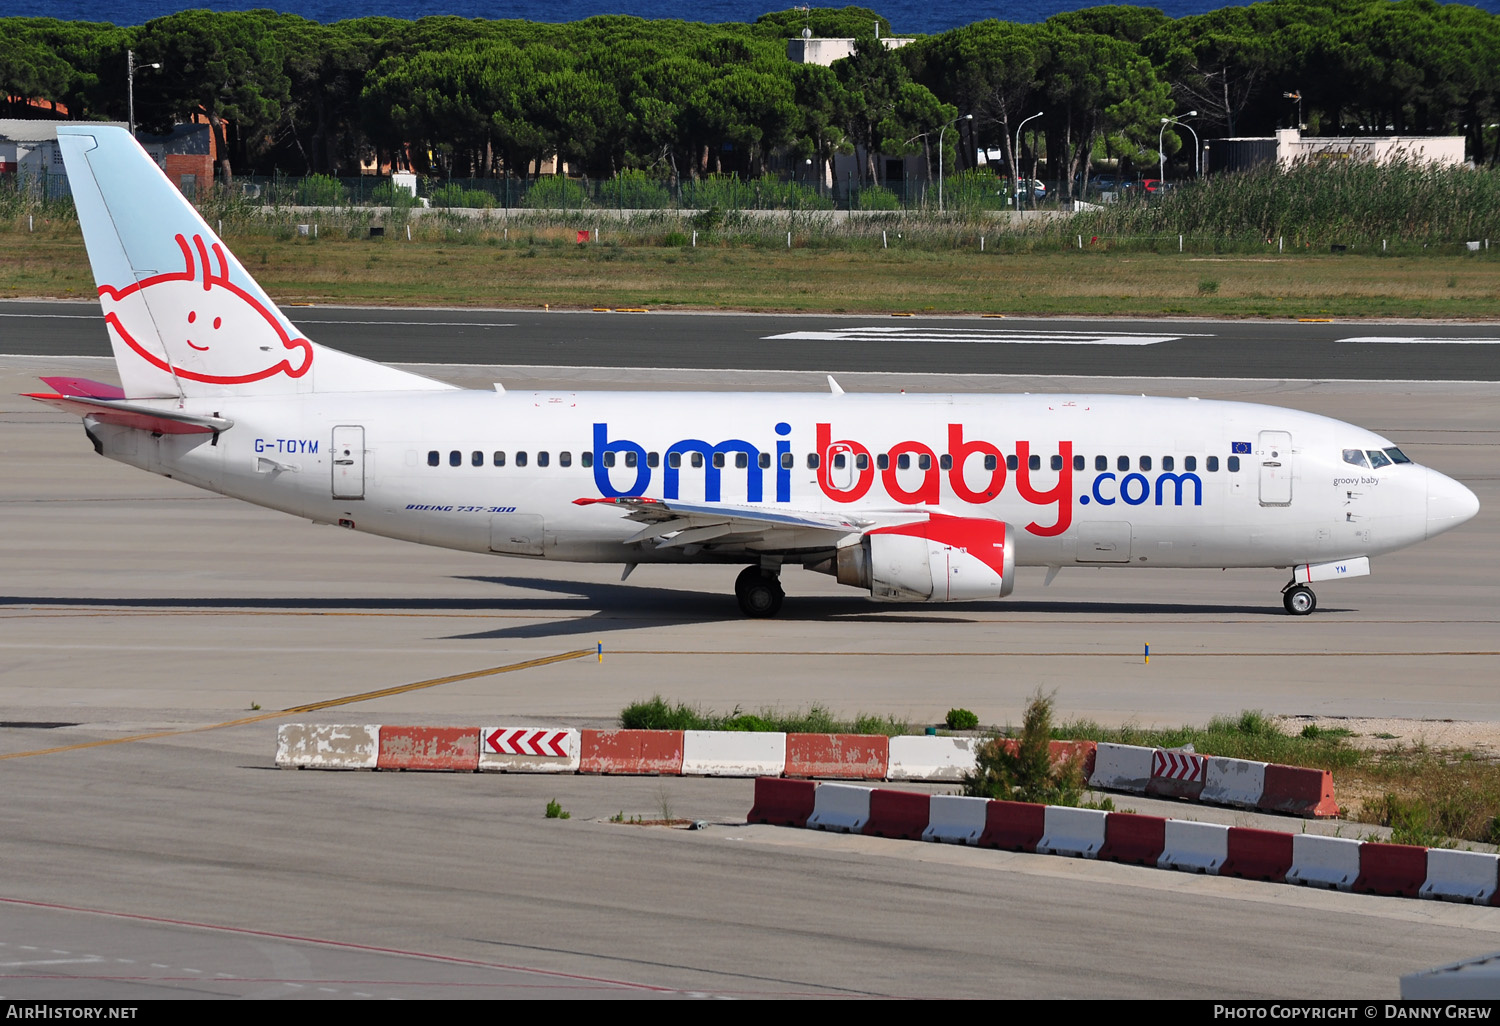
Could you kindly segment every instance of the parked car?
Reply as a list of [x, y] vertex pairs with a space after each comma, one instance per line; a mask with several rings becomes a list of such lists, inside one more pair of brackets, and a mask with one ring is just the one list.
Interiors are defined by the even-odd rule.
[[1047, 187], [1042, 181], [1031, 179], [1020, 179], [1022, 190], [1028, 190], [1032, 199], [1039, 200], [1045, 199], [1047, 194]]

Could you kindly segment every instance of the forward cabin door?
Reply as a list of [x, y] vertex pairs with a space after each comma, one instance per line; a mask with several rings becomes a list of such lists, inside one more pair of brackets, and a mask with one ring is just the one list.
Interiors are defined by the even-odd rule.
[[1259, 440], [1256, 457], [1259, 463], [1259, 501], [1262, 506], [1289, 506], [1292, 501], [1293, 477], [1294, 466], [1291, 434], [1283, 431], [1261, 431], [1259, 435]]
[[336, 499], [363, 499], [365, 484], [365, 457], [363, 426], [335, 426], [333, 430], [332, 497]]

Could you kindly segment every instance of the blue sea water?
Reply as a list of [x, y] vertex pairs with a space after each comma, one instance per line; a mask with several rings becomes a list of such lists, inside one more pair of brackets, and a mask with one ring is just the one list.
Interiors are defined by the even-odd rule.
[[[676, 19], [709, 22], [753, 22], [760, 14], [796, 6], [788, 0], [550, 0], [544, 3], [524, 3], [517, 0], [258, 0], [23, 0], [0, 0], [0, 15], [44, 16], [70, 20], [111, 22], [118, 25], [135, 25], [183, 9], [244, 10], [267, 7], [325, 23], [353, 17], [376, 15], [409, 18], [445, 14], [476, 18], [566, 22], [602, 14], [625, 14], [648, 18]], [[1039, 22], [1055, 14], [1097, 5], [1100, 0], [1016, 0], [1006, 3], [976, 0], [856, 0], [886, 17], [897, 34], [931, 34], [991, 17], [1022, 23]], [[1234, 5], [1216, 0], [1150, 0], [1142, 6], [1156, 6], [1174, 18]], [[1500, 12], [1500, 0], [1477, 0], [1473, 5], [1493, 13]], [[843, 0], [832, 0], [817, 7], [843, 7]]]

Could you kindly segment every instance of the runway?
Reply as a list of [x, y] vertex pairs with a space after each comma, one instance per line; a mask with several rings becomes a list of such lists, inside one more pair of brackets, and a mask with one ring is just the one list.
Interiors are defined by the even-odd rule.
[[[824, 390], [827, 370], [848, 390], [1111, 391], [1244, 399], [1312, 410], [1367, 425], [1477, 491], [1484, 509], [1464, 528], [1376, 562], [1373, 576], [1322, 588], [1318, 614], [1297, 620], [1281, 613], [1277, 572], [1065, 571], [1049, 589], [1028, 570], [1007, 602], [952, 606], [877, 606], [820, 575], [788, 572], [786, 609], [776, 621], [743, 621], [734, 608], [728, 568], [643, 568], [622, 584], [617, 568], [486, 559], [312, 526], [98, 459], [74, 419], [15, 397], [44, 372], [111, 378], [110, 363], [68, 356], [68, 331], [4, 339], [47, 357], [0, 357], [0, 710], [0, 772], [6, 779], [0, 899], [29, 901], [0, 915], [0, 996], [552, 996], [1395, 997], [1399, 974], [1500, 948], [1495, 911], [1173, 874], [1122, 866], [745, 826], [749, 781], [274, 772], [275, 718], [217, 727], [277, 710], [603, 645], [603, 661], [576, 660], [390, 695], [317, 713], [319, 721], [608, 725], [626, 702], [656, 694], [718, 710], [825, 705], [837, 714], [882, 713], [930, 724], [961, 705], [988, 723], [1016, 722], [1031, 692], [1055, 689], [1062, 716], [1172, 725], [1256, 707], [1270, 713], [1408, 717], [1415, 740], [1423, 719], [1500, 720], [1493, 687], [1500, 591], [1491, 566], [1500, 543], [1500, 397], [1490, 344], [1324, 342], [1297, 348], [1294, 325], [1272, 326], [1293, 376], [1253, 375], [1243, 342], [849, 342], [764, 337], [860, 327], [817, 319], [684, 319], [583, 314], [504, 365], [453, 365], [425, 372], [471, 386]], [[1319, 353], [1349, 350], [1402, 371], [1400, 381], [1318, 370]], [[611, 824], [616, 813], [654, 818], [666, 810], [711, 824], [697, 833]], [[601, 339], [568, 366], [532, 366], [571, 331]], [[1059, 327], [1120, 338], [1171, 336], [1189, 324]], [[1176, 351], [1174, 375], [1111, 377], [1113, 362], [1159, 361]], [[1482, 326], [1388, 326], [1390, 337], [1485, 335]], [[886, 373], [844, 370], [855, 345], [900, 362]], [[489, 344], [422, 324], [411, 331], [464, 353]], [[984, 374], [1000, 360], [1046, 361], [1049, 373]], [[1206, 374], [1216, 348], [1244, 373]], [[95, 748], [69, 746], [150, 733], [160, 736]], [[542, 818], [554, 797], [573, 818]]]

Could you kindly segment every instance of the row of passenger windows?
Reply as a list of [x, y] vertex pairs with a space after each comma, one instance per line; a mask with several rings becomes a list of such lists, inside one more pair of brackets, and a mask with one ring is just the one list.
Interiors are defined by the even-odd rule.
[[[925, 454], [900, 453], [893, 459], [897, 469], [931, 470], [932, 456]], [[1134, 458], [1122, 455], [1113, 458], [1114, 470], [1130, 472], [1133, 461], [1136, 470], [1148, 472], [1153, 469], [1154, 457], [1143, 455]], [[851, 454], [857, 470], [869, 469], [871, 456], [837, 452], [830, 461], [835, 469], [844, 469]], [[735, 468], [748, 469], [749, 455], [743, 452], [712, 454], [712, 466], [724, 469], [728, 455], [733, 455]], [[1183, 472], [1196, 472], [1200, 466], [1198, 456], [1189, 455], [1181, 458]], [[526, 450], [511, 453], [512, 466], [527, 467], [531, 458]], [[1101, 472], [1111, 470], [1111, 457], [1099, 455], [1093, 458], [1094, 471]], [[450, 450], [447, 462], [452, 467], [464, 466], [465, 454], [459, 450]], [[467, 460], [474, 467], [486, 466], [486, 452], [473, 450]], [[496, 450], [487, 461], [497, 467], [507, 466], [507, 452]], [[1160, 471], [1175, 472], [1177, 458], [1169, 455], [1160, 458]], [[1220, 471], [1220, 457], [1208, 456], [1202, 461], [1206, 472]], [[535, 452], [535, 466], [545, 467], [551, 464], [551, 454], [546, 450]], [[621, 454], [623, 467], [634, 468], [638, 462], [638, 453], [628, 451]], [[873, 457], [878, 470], [890, 469], [891, 455], [883, 453]], [[667, 466], [674, 469], [682, 466], [683, 453], [671, 452], [667, 454]], [[557, 454], [557, 466], [570, 468], [573, 458], [571, 451], [562, 451]], [[687, 454], [692, 468], [704, 466], [704, 453], [695, 451]], [[953, 456], [944, 453], [938, 457], [939, 469], [947, 471], [953, 467]], [[760, 469], [771, 469], [773, 459], [769, 453], [760, 452], [757, 461]], [[1224, 463], [1227, 471], [1233, 473], [1240, 471], [1239, 456], [1229, 456]], [[790, 453], [782, 453], [779, 465], [784, 469], [794, 469], [795, 457]], [[1075, 455], [1072, 460], [1074, 471], [1084, 472], [1088, 462], [1085, 456]], [[427, 464], [437, 468], [442, 462], [440, 450], [430, 450]], [[580, 467], [593, 467], [593, 453], [585, 451], [579, 454]], [[659, 452], [647, 452], [646, 465], [654, 469], [660, 465]], [[615, 467], [617, 454], [611, 451], [603, 454], [602, 466]], [[984, 470], [997, 470], [997, 456], [984, 455]], [[817, 469], [820, 462], [818, 453], [806, 455], [806, 468]], [[1063, 469], [1063, 456], [1052, 455], [1049, 467], [1056, 472]], [[1041, 470], [1041, 456], [1031, 455], [1028, 460], [1029, 470]], [[1006, 457], [1007, 470], [1018, 470], [1018, 457], [1013, 454]], [[1345, 461], [1351, 463], [1350, 454], [1359, 450], [1345, 450]], [[1398, 462], [1408, 462], [1403, 456]]]

